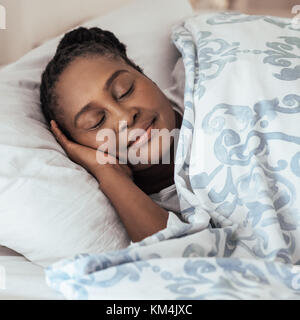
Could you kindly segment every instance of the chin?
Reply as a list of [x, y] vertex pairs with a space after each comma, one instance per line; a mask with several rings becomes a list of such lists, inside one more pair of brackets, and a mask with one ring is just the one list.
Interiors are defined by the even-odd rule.
[[144, 169], [152, 166], [156, 164], [159, 164], [160, 160], [160, 157], [146, 157], [137, 156], [137, 158], [136, 159], [132, 159], [129, 155], [128, 160], [128, 162], [133, 168], [138, 169], [140, 168]]
[[137, 164], [135, 165], [131, 165], [131, 167], [132, 171], [137, 172], [145, 170], [150, 168], [154, 165], [152, 164]]
[[128, 159], [128, 163], [132, 166], [133, 170], [138, 171], [140, 170], [149, 168], [155, 165], [162, 164], [170, 164], [171, 162], [172, 157], [170, 153], [171, 149], [170, 148], [166, 148], [166, 150], [160, 150], [156, 153], [150, 153], [150, 151], [149, 150], [149, 155], [148, 157], [145, 153], [145, 157], [139, 156], [138, 152], [137, 154], [139, 162], [135, 161], [134, 162], [130, 162], [130, 156]]
[[152, 141], [149, 143], [144, 145], [137, 149], [136, 150], [132, 149], [128, 151], [128, 162], [132, 164], [133, 166], [137, 166], [145, 168], [150, 167], [161, 162], [163, 155], [168, 153], [170, 149], [171, 148], [165, 148], [167, 149], [164, 153], [161, 147], [157, 142], [158, 141]]

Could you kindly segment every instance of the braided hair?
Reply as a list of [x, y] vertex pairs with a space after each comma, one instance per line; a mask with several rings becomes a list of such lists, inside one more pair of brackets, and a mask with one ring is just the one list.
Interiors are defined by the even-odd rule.
[[[69, 64], [78, 57], [86, 57], [99, 55], [111, 58], [121, 58], [129, 65], [138, 71], [144, 74], [143, 70], [128, 58], [126, 52], [126, 46], [118, 40], [112, 32], [103, 30], [99, 28], [95, 27], [89, 29], [82, 27], [80, 27], [65, 34], [61, 40], [53, 57], [42, 74], [40, 89], [40, 98], [41, 108], [46, 119], [49, 124], [52, 119], [57, 121], [62, 110], [58, 106], [57, 96], [55, 92], [55, 86], [60, 76]], [[61, 129], [69, 136], [68, 132], [63, 128]]]

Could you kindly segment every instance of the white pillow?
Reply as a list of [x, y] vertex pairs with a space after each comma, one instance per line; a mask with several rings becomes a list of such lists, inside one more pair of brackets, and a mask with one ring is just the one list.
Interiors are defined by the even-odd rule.
[[[66, 258], [78, 253], [99, 253], [105, 251], [119, 249], [127, 246], [130, 240], [118, 216], [108, 200], [100, 190], [97, 181], [81, 167], [69, 160], [65, 153], [48, 129], [39, 104], [39, 90], [41, 73], [54, 54], [61, 35], [27, 54], [17, 62], [6, 67], [0, 71], [0, 204], [0, 243], [20, 253], [37, 264], [46, 266], [62, 258]], [[171, 71], [179, 55], [170, 38], [171, 26], [193, 12], [188, 1], [178, 0], [137, 0], [137, 1], [106, 16], [95, 19], [83, 25], [89, 27], [96, 26], [112, 31], [123, 42], [127, 45], [129, 57], [144, 69], [145, 73], [163, 89], [171, 84]]]

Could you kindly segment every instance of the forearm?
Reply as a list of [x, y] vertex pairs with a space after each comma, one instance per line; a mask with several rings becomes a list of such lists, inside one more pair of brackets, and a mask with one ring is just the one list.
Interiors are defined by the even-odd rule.
[[130, 169], [125, 165], [112, 165], [108, 164], [102, 165], [99, 164], [98, 157], [106, 163], [110, 163], [108, 159], [115, 159], [110, 155], [105, 154], [92, 148], [75, 143], [69, 140], [61, 131], [58, 127], [55, 121], [51, 120], [51, 128], [57, 140], [61, 145], [72, 160], [82, 166], [92, 174], [93, 174], [98, 181], [101, 189], [110, 200], [112, 204], [118, 213], [132, 241], [139, 241], [166, 227], [168, 218], [168, 212], [163, 209], [159, 206], [139, 188], [135, 184], [131, 179], [132, 173]]
[[138, 187], [137, 187], [133, 181], [124, 175], [120, 175], [116, 170], [112, 169], [102, 171], [101, 173], [95, 175], [99, 183], [100, 188], [103, 192], [110, 200], [115, 209], [119, 215], [129, 235], [134, 242], [139, 241], [167, 227], [168, 212], [155, 203], [153, 200]]

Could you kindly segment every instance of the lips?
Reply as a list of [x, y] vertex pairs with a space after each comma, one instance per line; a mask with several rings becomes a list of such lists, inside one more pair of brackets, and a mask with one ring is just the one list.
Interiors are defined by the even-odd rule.
[[[155, 117], [149, 121], [145, 122], [141, 125], [139, 125], [137, 129], [142, 129], [145, 131], [141, 136], [139, 135], [137, 136], [135, 131], [135, 134], [129, 134], [128, 139], [129, 141], [128, 148], [132, 146], [133, 145], [138, 146], [142, 144], [151, 137], [151, 130], [154, 123], [156, 119], [156, 117]], [[130, 141], [135, 138], [136, 136], [136, 140]]]

